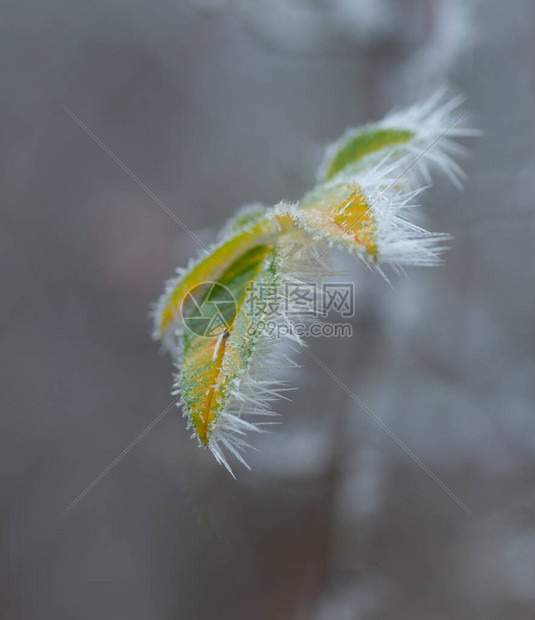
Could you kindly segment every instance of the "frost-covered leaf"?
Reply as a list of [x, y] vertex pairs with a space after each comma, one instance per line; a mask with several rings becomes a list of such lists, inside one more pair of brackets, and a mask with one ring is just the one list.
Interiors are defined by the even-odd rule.
[[268, 213], [269, 208], [259, 203], [245, 205], [238, 209], [232, 217], [228, 221], [218, 235], [218, 239], [227, 239], [249, 228], [253, 225], [258, 223], [265, 218]]
[[368, 128], [364, 127], [347, 133], [337, 146], [333, 150], [325, 165], [325, 178], [330, 179], [351, 165], [359, 162], [366, 156], [389, 147], [391, 148], [409, 141], [415, 137], [412, 131], [404, 129], [392, 129], [376, 127], [372, 127]]
[[170, 347], [174, 347], [174, 332], [181, 326], [185, 302], [190, 292], [202, 283], [218, 281], [233, 262], [253, 247], [263, 243], [272, 241], [278, 230], [277, 225], [270, 217], [259, 217], [256, 212], [254, 217], [249, 218], [240, 225], [230, 231], [216, 244], [209, 248], [209, 252], [204, 254], [198, 259], [190, 263], [186, 269], [177, 270], [177, 276], [168, 281], [164, 293], [158, 302], [154, 314], [154, 337], [163, 341]]
[[407, 191], [395, 186], [396, 165], [382, 163], [367, 171], [356, 174], [345, 173], [326, 183], [320, 185], [304, 197], [298, 206], [287, 207], [285, 212], [299, 226], [308, 232], [312, 238], [325, 241], [328, 245], [326, 251], [334, 247], [356, 254], [368, 264], [372, 264], [381, 272], [381, 265], [389, 264], [396, 269], [404, 265], [432, 265], [438, 263], [449, 236], [429, 232], [412, 222], [410, 215], [415, 206], [414, 200], [422, 190]]
[[[395, 269], [407, 265], [435, 265], [448, 240], [448, 235], [430, 233], [415, 223], [411, 215], [423, 183], [433, 169], [443, 170], [457, 185], [463, 174], [453, 157], [465, 154], [464, 150], [454, 142], [454, 138], [478, 133], [460, 126], [460, 97], [444, 103], [444, 93], [440, 92], [422, 104], [390, 115], [381, 121], [349, 132], [328, 148], [318, 186], [294, 204], [281, 203], [270, 209], [258, 204], [241, 208], [222, 231], [216, 244], [168, 283], [154, 314], [154, 335], [165, 343], [175, 359], [178, 370], [175, 383], [185, 415], [200, 443], [210, 449], [218, 461], [231, 470], [225, 453], [229, 452], [244, 463], [242, 452], [247, 445], [242, 437], [247, 431], [260, 429], [248, 416], [271, 415], [270, 404], [281, 389], [263, 371], [269, 362], [275, 366], [283, 358], [278, 341], [279, 332], [299, 345], [301, 339], [291, 330], [295, 319], [303, 320], [302, 305], [292, 308], [285, 285], [295, 287], [320, 281], [329, 273], [322, 263], [324, 254], [335, 246], [355, 254], [383, 274], [382, 265], [388, 264]], [[270, 318], [271, 334], [264, 331], [269, 304], [261, 304], [273, 292], [286, 311]]]
[[182, 354], [178, 365], [179, 371], [175, 387], [181, 392], [184, 413], [200, 443], [209, 447], [218, 460], [228, 465], [222, 451], [223, 447], [242, 460], [238, 453], [245, 444], [240, 438], [244, 430], [253, 430], [256, 426], [231, 413], [231, 401], [240, 395], [240, 383], [244, 381], [260, 337], [258, 322], [264, 320], [264, 313], [250, 306], [252, 285], [268, 290], [276, 285], [279, 272], [276, 251], [272, 245], [256, 245], [237, 259], [220, 277], [218, 281], [199, 301], [186, 319], [182, 334]]
[[330, 243], [339, 243], [339, 247], [365, 255], [374, 262], [377, 257], [376, 225], [371, 207], [365, 194], [358, 185], [347, 183], [338, 183], [322, 186], [304, 198], [299, 206], [287, 210], [288, 214], [296, 224], [308, 232], [313, 238], [322, 239]]
[[456, 186], [460, 186], [464, 173], [455, 160], [456, 157], [466, 157], [467, 151], [455, 142], [455, 138], [481, 135], [478, 131], [465, 127], [466, 111], [460, 108], [464, 100], [461, 96], [448, 98], [445, 89], [441, 89], [424, 102], [400, 111], [394, 111], [381, 120], [358, 128], [347, 130], [343, 136], [327, 147], [325, 157], [318, 173], [319, 180], [327, 180], [335, 177], [341, 173], [356, 173], [368, 170], [382, 161], [398, 162], [400, 179], [404, 186], [408, 188], [417, 186], [423, 179], [427, 184], [430, 179], [430, 174], [435, 168], [448, 176]]

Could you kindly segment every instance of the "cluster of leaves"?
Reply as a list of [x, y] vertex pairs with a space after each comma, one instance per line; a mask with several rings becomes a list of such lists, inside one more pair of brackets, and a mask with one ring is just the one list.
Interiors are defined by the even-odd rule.
[[[282, 202], [272, 208], [256, 205], [242, 208], [221, 233], [218, 242], [169, 281], [154, 313], [155, 335], [173, 355], [177, 368], [175, 388], [181, 395], [180, 404], [194, 434], [232, 474], [225, 451], [244, 463], [245, 433], [263, 428], [255, 416], [272, 415], [271, 404], [281, 392], [265, 372], [266, 367], [280, 365], [285, 356], [272, 339], [255, 327], [266, 319], [265, 311], [253, 311], [249, 301], [253, 290], [284, 290], [283, 283], [314, 279], [320, 281], [325, 271], [323, 257], [334, 245], [356, 255], [384, 276], [383, 265], [388, 264], [398, 271], [405, 265], [432, 265], [438, 262], [449, 236], [429, 232], [414, 223], [410, 216], [416, 197], [430, 181], [430, 173], [435, 169], [444, 173], [458, 186], [464, 174], [453, 158], [465, 154], [454, 138], [475, 134], [459, 122], [460, 97], [445, 101], [444, 92], [439, 92], [422, 104], [389, 115], [379, 122], [348, 131], [328, 148], [318, 174], [318, 185], [296, 204]], [[290, 323], [289, 313], [277, 317], [280, 323]], [[300, 337], [289, 336], [296, 343], [300, 343]]]

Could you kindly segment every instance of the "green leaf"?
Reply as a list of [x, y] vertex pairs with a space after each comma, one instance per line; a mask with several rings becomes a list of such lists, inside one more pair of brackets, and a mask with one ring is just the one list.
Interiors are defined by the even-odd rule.
[[[181, 391], [184, 410], [195, 433], [202, 444], [212, 446], [211, 441], [221, 416], [228, 404], [231, 394], [248, 368], [258, 339], [256, 323], [263, 318], [250, 310], [250, 299], [252, 286], [257, 284], [274, 285], [278, 274], [275, 248], [271, 245], [262, 244], [253, 247], [233, 262], [228, 269], [221, 274], [216, 286], [211, 287], [204, 297], [201, 296], [185, 323], [183, 334], [183, 348], [177, 387]], [[212, 332], [204, 328], [208, 325], [214, 325]], [[217, 446], [218, 434], [214, 439]]]
[[387, 147], [394, 147], [409, 141], [414, 137], [414, 132], [406, 129], [397, 129], [393, 128], [377, 129], [363, 128], [352, 130], [332, 145], [328, 150], [327, 158], [323, 165], [324, 179], [330, 179], [350, 166], [359, 162], [369, 155]]
[[259, 245], [272, 242], [278, 232], [278, 227], [272, 218], [255, 213], [254, 217], [250, 218], [240, 226], [229, 237], [228, 235], [217, 244], [211, 247], [208, 254], [188, 266], [189, 267], [167, 283], [166, 290], [158, 302], [154, 315], [154, 333], [156, 338], [164, 340], [167, 334], [181, 325], [183, 317], [187, 310], [184, 305], [191, 292], [204, 283], [218, 282], [231, 265], [252, 248]]

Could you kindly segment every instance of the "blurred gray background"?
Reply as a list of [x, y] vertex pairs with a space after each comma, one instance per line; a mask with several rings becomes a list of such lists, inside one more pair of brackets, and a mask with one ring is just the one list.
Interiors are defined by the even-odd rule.
[[[2, 396], [1, 618], [347, 620], [360, 619], [532, 619], [535, 615], [535, 208], [535, 3], [528, 0], [466, 2], [450, 0], [280, 0], [35, 2], [3, 0], [0, 45], [2, 200], [0, 227]], [[275, 434], [257, 439], [251, 473], [237, 467], [237, 482], [191, 439], [175, 407], [63, 518], [62, 511], [170, 404], [171, 364], [150, 339], [149, 307], [174, 269], [199, 250], [194, 243], [62, 109], [66, 106], [206, 244], [239, 204], [258, 200], [269, 204], [298, 197], [312, 185], [323, 147], [348, 127], [381, 117], [392, 107], [417, 101], [445, 82], [466, 95], [473, 121], [486, 135], [472, 143], [463, 193], [440, 179], [423, 197], [429, 229], [453, 233], [454, 240], [442, 268], [409, 270], [408, 277], [393, 277], [393, 288], [355, 261], [339, 258], [357, 284], [354, 338], [314, 340], [310, 348], [472, 512], [470, 516], [305, 354], [291, 380], [298, 386], [293, 403], [279, 403], [285, 421]]]

